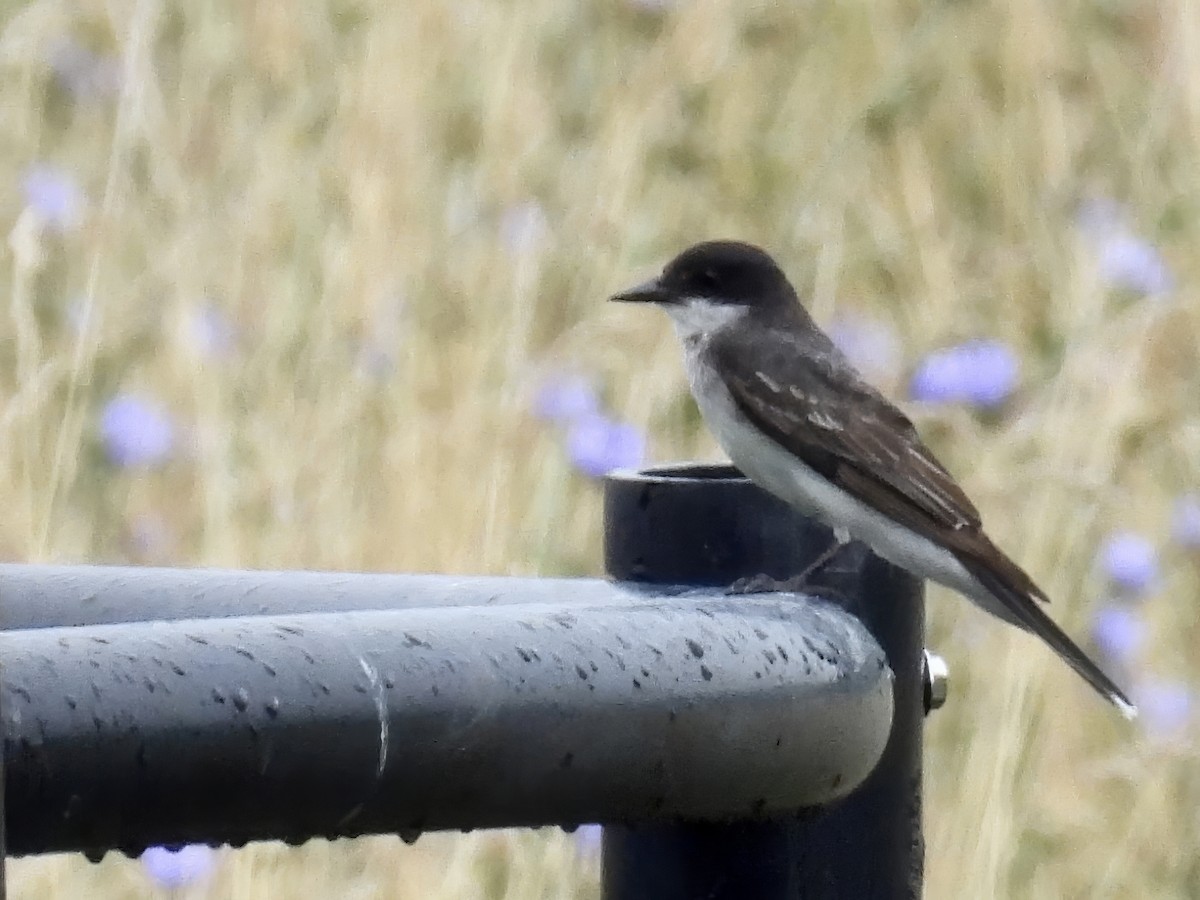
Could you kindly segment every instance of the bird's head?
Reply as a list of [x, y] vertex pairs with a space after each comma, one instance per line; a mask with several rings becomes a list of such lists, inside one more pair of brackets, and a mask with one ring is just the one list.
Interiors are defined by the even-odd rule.
[[682, 330], [707, 332], [750, 314], [765, 316], [793, 313], [799, 307], [796, 294], [783, 272], [769, 254], [755, 246], [737, 241], [711, 241], [694, 245], [676, 256], [657, 277], [610, 297], [613, 301], [649, 303], [663, 308]]

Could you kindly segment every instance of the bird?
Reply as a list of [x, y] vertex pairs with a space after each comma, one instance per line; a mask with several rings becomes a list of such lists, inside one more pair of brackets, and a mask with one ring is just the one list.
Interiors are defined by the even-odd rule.
[[977, 507], [923, 441], [910, 419], [862, 376], [809, 315], [783, 270], [765, 250], [741, 241], [717, 240], [695, 244], [673, 258], [657, 277], [611, 296], [610, 300], [659, 306], [670, 317], [681, 346], [689, 385], [706, 425], [736, 467], [758, 486], [834, 529], [835, 541], [800, 577], [805, 577], [851, 539], [863, 541], [879, 556], [915, 575], [950, 587], [993, 615], [1040, 638], [1082, 678], [1131, 720], [1138, 712], [1130, 699], [1042, 609], [1048, 598], [1029, 575], [986, 535]]

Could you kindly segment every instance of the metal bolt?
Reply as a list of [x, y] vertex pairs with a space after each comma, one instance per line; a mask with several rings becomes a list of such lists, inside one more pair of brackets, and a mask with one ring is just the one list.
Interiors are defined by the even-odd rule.
[[942, 657], [926, 649], [924, 653], [924, 706], [927, 714], [932, 711], [940, 708], [945, 704], [948, 694], [948, 688], [949, 674], [947, 664]]

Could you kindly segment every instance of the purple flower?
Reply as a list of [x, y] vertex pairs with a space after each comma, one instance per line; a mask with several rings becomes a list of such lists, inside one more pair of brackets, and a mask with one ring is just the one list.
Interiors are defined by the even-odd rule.
[[924, 358], [913, 377], [910, 386], [910, 396], [919, 401], [938, 403], [965, 403], [984, 408], [993, 407], [1003, 402], [1015, 389], [1018, 376], [1018, 361], [1012, 350], [1004, 343], [993, 340], [974, 340], [931, 353]]
[[175, 429], [165, 409], [157, 403], [134, 395], [122, 394], [110, 400], [102, 412], [99, 427], [101, 440], [108, 458], [114, 465], [125, 468], [153, 467], [167, 461], [173, 449], [175, 440]]
[[506, 208], [501, 214], [500, 227], [500, 238], [509, 251], [515, 255], [522, 255], [535, 249], [545, 238], [549, 230], [547, 219], [542, 207], [535, 201], [528, 200]]
[[376, 301], [366, 328], [357, 349], [357, 373], [365, 379], [381, 383], [390, 380], [396, 372], [398, 361], [398, 349], [403, 343], [407, 305], [402, 294], [390, 290]]
[[78, 100], [91, 100], [115, 94], [120, 84], [120, 68], [117, 59], [102, 56], [66, 37], [55, 42], [48, 55], [48, 64], [59, 84]]
[[567, 435], [567, 450], [573, 464], [586, 475], [600, 477], [615, 469], [622, 468], [633, 468], [639, 466], [644, 458], [645, 440], [641, 432], [631, 424], [614, 421], [601, 414], [592, 414], [575, 421]]
[[1135, 234], [1126, 221], [1125, 213], [1119, 205], [1107, 198], [1092, 198], [1081, 206], [1078, 216], [1079, 224], [1092, 245], [1101, 278], [1114, 288], [1148, 296], [1162, 295], [1171, 291], [1174, 286], [1173, 276], [1158, 250], [1151, 244]]
[[1102, 547], [1099, 561], [1105, 576], [1119, 588], [1133, 594], [1145, 592], [1152, 587], [1158, 576], [1157, 554], [1154, 545], [1142, 535], [1129, 531], [1119, 531], [1110, 535]]
[[1181, 682], [1156, 679], [1149, 679], [1138, 685], [1133, 692], [1139, 711], [1141, 722], [1147, 733], [1156, 738], [1167, 738], [1176, 737], [1192, 723], [1193, 692], [1189, 686]]
[[236, 331], [232, 323], [216, 305], [209, 301], [189, 308], [185, 313], [184, 324], [185, 337], [200, 355], [211, 358], [220, 358], [229, 356], [234, 347], [236, 339]]
[[539, 387], [533, 400], [533, 411], [538, 418], [559, 424], [566, 424], [597, 412], [598, 408], [598, 400], [593, 383], [585, 377], [576, 374], [546, 379]]
[[1094, 616], [1092, 626], [1092, 635], [1094, 643], [1103, 655], [1113, 662], [1122, 665], [1127, 665], [1133, 662], [1145, 641], [1147, 629], [1145, 624], [1137, 613], [1125, 606], [1109, 605], [1099, 610]]
[[160, 886], [169, 889], [180, 888], [196, 882], [208, 876], [216, 866], [215, 851], [205, 844], [187, 844], [175, 850], [160, 846], [149, 847], [142, 853], [140, 860], [148, 875]]
[[584, 824], [577, 828], [574, 835], [576, 850], [580, 855], [590, 857], [599, 857], [601, 849], [603, 828], [597, 824]]
[[835, 345], [846, 355], [854, 366], [869, 378], [884, 381], [894, 378], [899, 368], [901, 357], [901, 348], [894, 331], [883, 322], [860, 316], [842, 315], [835, 318], [827, 331]]
[[22, 180], [22, 190], [27, 208], [32, 209], [46, 227], [59, 233], [64, 233], [76, 227], [81, 220], [84, 201], [83, 194], [72, 178], [64, 171], [52, 165], [41, 163], [28, 167]]
[[1123, 234], [1112, 236], [1104, 240], [1099, 247], [1099, 270], [1102, 277], [1114, 287], [1148, 296], [1162, 295], [1171, 291], [1173, 287], [1173, 278], [1158, 250], [1143, 239], [1130, 235]]
[[1173, 507], [1171, 523], [1171, 531], [1173, 539], [1182, 546], [1192, 549], [1200, 549], [1200, 495], [1192, 493], [1183, 495], [1177, 499]]

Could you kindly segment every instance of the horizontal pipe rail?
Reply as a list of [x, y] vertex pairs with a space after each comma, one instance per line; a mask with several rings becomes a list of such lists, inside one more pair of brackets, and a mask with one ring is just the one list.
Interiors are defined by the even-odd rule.
[[258, 615], [398, 609], [450, 605], [480, 606], [513, 603], [550, 603], [604, 600], [612, 596], [613, 585], [598, 579], [346, 573], [336, 572], [234, 570], [222, 569], [0, 564], [0, 630], [6, 630]]
[[[507, 826], [660, 820], [755, 818], [828, 803], [848, 793], [872, 771], [888, 739], [893, 708], [891, 672], [878, 645], [858, 620], [833, 604], [795, 595], [728, 596], [707, 589], [683, 595], [637, 593], [613, 584], [583, 580], [562, 588], [540, 580], [540, 601], [44, 628], [0, 633], [8, 851], [14, 855], [68, 850], [134, 852], [155, 843], [252, 841]], [[402, 608], [420, 579], [378, 576], [389, 584], [377, 599]], [[299, 598], [312, 576], [261, 575], [278, 597]], [[352, 597], [356, 579], [340, 575]]]

